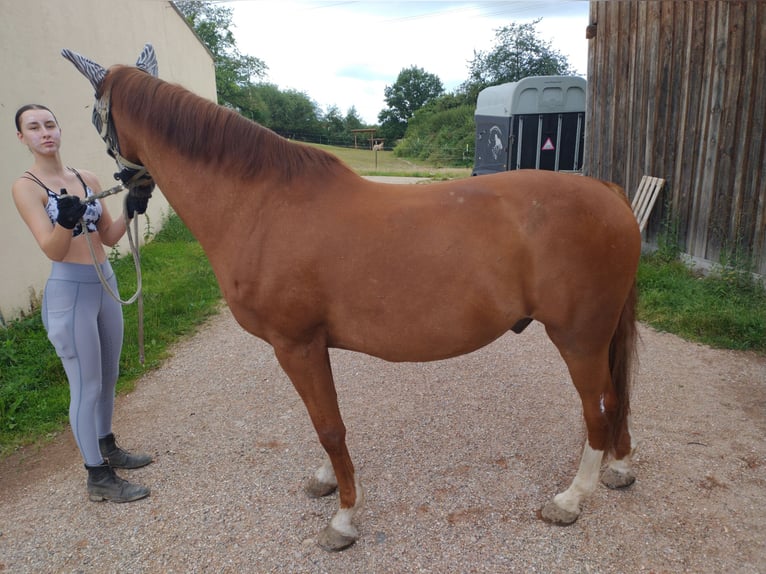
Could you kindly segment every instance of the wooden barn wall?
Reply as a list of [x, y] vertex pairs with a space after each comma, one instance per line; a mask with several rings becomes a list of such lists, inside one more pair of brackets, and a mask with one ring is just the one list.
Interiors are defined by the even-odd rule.
[[590, 2], [591, 29], [595, 26], [595, 36], [589, 40], [587, 123], [584, 173], [622, 184], [632, 197], [643, 174], [665, 178], [666, 186], [655, 207], [644, 237], [648, 243], [656, 243], [666, 221], [678, 229], [681, 249], [693, 257], [715, 263], [743, 253], [756, 272], [766, 275], [766, 1], [607, 0]]

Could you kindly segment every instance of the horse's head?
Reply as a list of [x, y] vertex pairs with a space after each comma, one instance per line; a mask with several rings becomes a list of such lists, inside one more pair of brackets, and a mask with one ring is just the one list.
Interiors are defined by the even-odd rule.
[[[119, 179], [129, 190], [130, 195], [140, 198], [149, 198], [154, 187], [154, 181], [144, 166], [138, 163], [138, 159], [130, 160], [121, 153], [118, 132], [112, 120], [111, 110], [111, 88], [105, 85], [109, 70], [81, 55], [64, 48], [62, 55], [74, 64], [77, 69], [90, 81], [95, 91], [95, 104], [93, 110], [92, 120], [94, 125], [107, 146], [107, 151], [115, 160], [120, 170], [115, 175], [115, 179]], [[155, 52], [151, 44], [146, 44], [136, 63], [136, 67], [155, 77], [158, 77], [158, 66]]]

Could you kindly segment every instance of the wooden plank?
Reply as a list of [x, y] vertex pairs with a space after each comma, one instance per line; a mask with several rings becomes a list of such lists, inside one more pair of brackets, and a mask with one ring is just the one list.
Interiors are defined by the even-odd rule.
[[[756, 272], [766, 275], [766, 140], [763, 136], [766, 129], [766, 73], [752, 71], [753, 77], [743, 71], [743, 77], [752, 90], [749, 100], [750, 109], [745, 119], [750, 130], [750, 137], [743, 140], [747, 148], [741, 151], [743, 155], [742, 164], [737, 169], [742, 178], [740, 185], [747, 191], [743, 203], [743, 211], [748, 214], [752, 255], [757, 266]], [[766, 2], [748, 2], [746, 18], [746, 39], [747, 59], [754, 68], [762, 67], [766, 50]]]
[[[727, 22], [725, 40], [725, 80], [721, 95], [721, 125], [723, 126], [717, 139], [718, 191], [714, 196], [713, 210], [721, 237], [719, 241], [720, 249], [726, 252], [736, 252], [747, 242], [745, 230], [741, 228], [743, 187], [734, 185], [736, 174], [736, 147], [747, 131], [747, 120], [743, 120], [743, 107], [747, 107], [743, 99], [743, 85], [742, 78], [745, 58], [749, 59], [744, 46], [744, 18], [745, 6], [740, 3], [729, 3], [725, 6]], [[720, 190], [728, 190], [721, 194]]]
[[707, 244], [710, 209], [710, 198], [713, 192], [715, 165], [707, 163], [714, 158], [709, 150], [712, 141], [717, 135], [711, 118], [715, 100], [713, 87], [716, 82], [715, 63], [716, 53], [715, 49], [718, 20], [718, 2], [705, 2], [700, 4], [706, 12], [703, 33], [704, 42], [703, 49], [703, 59], [699, 64], [697, 80], [701, 95], [696, 118], [698, 129], [696, 136], [697, 148], [696, 166], [693, 177], [694, 198], [689, 230], [686, 240], [686, 249], [689, 254], [702, 258], [707, 257]]
[[641, 180], [634, 195], [631, 207], [635, 214], [639, 213], [638, 212], [639, 206], [643, 201], [643, 199], [646, 193], [646, 190], [649, 184], [650, 177], [645, 175], [644, 175]]
[[673, 193], [672, 203], [673, 207], [673, 216], [678, 222], [680, 237], [687, 237], [694, 198], [693, 176], [695, 163], [698, 124], [695, 111], [699, 108], [699, 85], [692, 82], [695, 75], [699, 74], [704, 52], [704, 43], [701, 30], [705, 25], [704, 12], [700, 12], [698, 2], [678, 4], [679, 8], [684, 10], [683, 27], [683, 38], [678, 41], [683, 43], [683, 65], [677, 68], [680, 78], [682, 95], [679, 103], [680, 109], [675, 111], [679, 117], [678, 131], [676, 135], [676, 158], [671, 186]]
[[600, 100], [601, 70], [600, 66], [601, 42], [601, 31], [599, 25], [601, 6], [602, 2], [594, 0], [590, 2], [590, 9], [589, 24], [595, 27], [595, 35], [588, 40], [588, 79], [586, 87], [586, 115], [585, 138], [583, 154], [584, 161], [583, 174], [603, 179], [599, 168], [600, 162], [600, 150], [597, 146], [599, 137], [598, 131], [603, 123], [599, 120], [596, 112]]
[[711, 97], [708, 113], [709, 130], [708, 143], [704, 160], [704, 171], [705, 181], [703, 182], [701, 199], [705, 210], [705, 216], [701, 230], [704, 234], [704, 259], [715, 261], [719, 260], [725, 236], [726, 222], [727, 216], [720, 212], [718, 199], [719, 179], [722, 175], [723, 160], [720, 139], [723, 125], [727, 71], [727, 40], [729, 24], [728, 19], [728, 3], [716, 3], [717, 11], [714, 29], [711, 56], [712, 60]]
[[658, 2], [639, 2], [638, 9], [638, 25], [640, 29], [637, 35], [637, 48], [641, 53], [639, 61], [640, 65], [639, 73], [641, 79], [636, 86], [637, 105], [640, 110], [639, 132], [635, 134], [640, 143], [640, 147], [635, 158], [637, 173], [642, 174], [650, 172], [649, 166], [655, 135], [657, 111], [655, 107], [656, 95], [658, 56], [659, 35], [660, 27], [658, 7]]
[[[642, 71], [638, 69], [638, 56], [641, 51], [637, 49], [636, 44], [637, 40], [636, 35], [633, 31], [638, 16], [638, 6], [633, 2], [624, 2], [624, 12], [623, 25], [621, 32], [622, 41], [627, 47], [629, 72], [626, 85], [632, 88], [618, 91], [625, 94], [626, 104], [624, 115], [631, 126], [637, 125], [636, 122], [641, 122], [633, 87], [637, 85], [637, 78], [641, 77]], [[626, 142], [625, 153], [625, 182], [623, 186], [626, 190], [633, 189], [635, 181], [638, 177], [637, 163], [633, 160], [641, 143], [637, 138], [623, 138]]]
[[[748, 3], [745, 8], [742, 42], [742, 59], [745, 63], [742, 72], [742, 86], [740, 114], [736, 131], [738, 146], [734, 153], [734, 187], [740, 191], [738, 209], [741, 213], [741, 229], [746, 238], [746, 246], [754, 257], [762, 256], [763, 271], [766, 271], [766, 255], [758, 247], [758, 219], [765, 214], [758, 211], [758, 196], [766, 194], [762, 182], [759, 186], [758, 178], [763, 179], [765, 165], [757, 163], [758, 149], [763, 153], [764, 143], [764, 118], [766, 79], [761, 71], [766, 45], [766, 4], [760, 3], [753, 4]], [[751, 155], [751, 148], [755, 151], [755, 155]], [[760, 17], [756, 16], [760, 9]]]
[[[615, 136], [615, 130], [619, 120], [618, 110], [614, 94], [613, 97], [604, 99], [601, 103], [601, 117], [605, 123], [604, 130], [605, 139], [602, 145], [607, 146], [603, 153], [604, 167], [611, 175], [609, 179], [621, 185], [625, 185], [622, 176], [622, 170], [619, 164], [624, 158], [618, 157], [615, 151], [617, 140]], [[617, 68], [618, 64], [617, 58], [620, 48], [620, 22], [619, 18], [620, 14], [619, 6], [610, 3], [606, 12], [607, 20], [601, 24], [606, 24], [606, 29], [609, 49], [605, 53], [603, 74], [606, 79], [607, 85], [613, 85], [618, 81]]]
[[673, 8], [673, 3], [663, 2], [658, 2], [656, 16], [658, 29], [655, 50], [657, 55], [654, 59], [656, 63], [654, 87], [654, 103], [649, 105], [655, 128], [654, 136], [651, 142], [647, 141], [647, 158], [644, 164], [644, 173], [653, 173], [666, 177], [666, 164], [670, 159], [667, 140], [672, 139], [672, 129], [671, 124], [675, 115], [671, 106], [671, 101], [673, 93], [677, 92], [676, 79], [672, 77], [673, 72], [672, 63], [675, 53], [673, 42], [674, 31]]
[[661, 178], [644, 175], [640, 183], [633, 202], [632, 207], [637, 220], [639, 224], [639, 231], [643, 232], [647, 224], [649, 217], [658, 197], [660, 192], [664, 186], [665, 180]]
[[[629, 129], [630, 110], [633, 105], [632, 96], [629, 90], [619, 90], [612, 93], [612, 107], [611, 111], [612, 121], [610, 130], [612, 165], [612, 173], [611, 180], [628, 189], [626, 169], [629, 162], [629, 157], [626, 152], [626, 141], [622, 134]], [[611, 14], [610, 20], [611, 50], [611, 56], [609, 60], [609, 73], [612, 80], [612, 84], [623, 81], [626, 73], [629, 68], [627, 57], [629, 46], [623, 39], [630, 37], [627, 32], [630, 28], [630, 2], [612, 2], [609, 7]]]
[[[687, 139], [681, 135], [686, 117], [681, 112], [685, 96], [688, 91], [689, 81], [685, 64], [686, 16], [686, 2], [672, 2], [663, 4], [663, 26], [666, 39], [667, 69], [663, 82], [663, 89], [665, 93], [665, 106], [667, 119], [664, 123], [664, 148], [662, 152], [662, 162], [647, 172], [662, 177], [668, 182], [673, 181], [674, 172], [678, 157], [682, 154]], [[661, 202], [655, 209], [648, 225], [650, 230], [654, 234], [661, 230], [660, 222], [675, 218], [677, 206], [672, 204], [675, 197], [674, 185], [670, 185], [669, 201]], [[653, 155], [657, 155], [656, 150]]]
[[596, 52], [595, 66], [596, 70], [594, 88], [595, 92], [594, 105], [591, 109], [592, 117], [600, 118], [594, 123], [595, 128], [591, 134], [590, 142], [594, 155], [591, 167], [593, 175], [600, 178], [604, 176], [608, 171], [605, 158], [609, 143], [608, 136], [609, 122], [603, 117], [601, 108], [605, 97], [605, 93], [608, 88], [608, 81], [605, 73], [605, 65], [604, 60], [609, 50], [609, 29], [607, 15], [608, 7], [605, 2], [598, 2], [597, 35], [595, 40]]

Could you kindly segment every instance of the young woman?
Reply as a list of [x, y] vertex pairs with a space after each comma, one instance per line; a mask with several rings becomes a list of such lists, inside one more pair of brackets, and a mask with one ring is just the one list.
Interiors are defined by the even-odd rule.
[[70, 387], [69, 416], [72, 430], [88, 472], [87, 487], [90, 499], [126, 502], [145, 498], [151, 492], [146, 487], [128, 482], [116, 475], [114, 468], [139, 468], [152, 462], [151, 456], [130, 454], [117, 446], [112, 430], [115, 388], [123, 339], [123, 319], [121, 307], [101, 285], [85, 236], [89, 234], [99, 264], [113, 291], [117, 291], [116, 280], [103, 245], [114, 246], [125, 232], [127, 223], [123, 215], [113, 219], [102, 202], [85, 203], [84, 199], [102, 191], [98, 181], [92, 173], [65, 167], [60, 156], [61, 129], [54, 114], [45, 106], [32, 104], [20, 107], [15, 116], [17, 138], [32, 152], [33, 164], [12, 186], [12, 194], [18, 210], [43, 252], [52, 262], [52, 269], [43, 294], [42, 317], [48, 336], [63, 364]]

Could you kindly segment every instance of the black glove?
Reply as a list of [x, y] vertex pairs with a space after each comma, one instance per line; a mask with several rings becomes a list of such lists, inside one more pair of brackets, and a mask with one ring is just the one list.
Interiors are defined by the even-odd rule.
[[148, 206], [150, 195], [139, 197], [129, 194], [126, 199], [126, 208], [128, 219], [133, 219], [135, 213], [144, 214]]
[[58, 213], [56, 220], [58, 224], [67, 229], [73, 229], [79, 223], [87, 208], [86, 204], [81, 202], [78, 196], [64, 195], [65, 191], [64, 189], [61, 197], [57, 197]]

